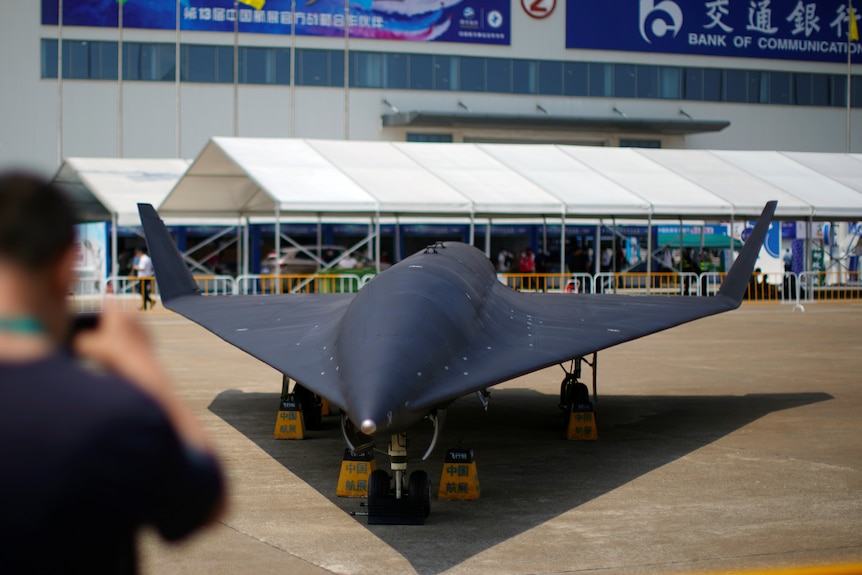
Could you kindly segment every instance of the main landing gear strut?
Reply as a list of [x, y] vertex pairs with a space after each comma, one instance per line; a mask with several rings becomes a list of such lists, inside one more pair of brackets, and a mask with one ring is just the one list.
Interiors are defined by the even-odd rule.
[[[566, 374], [561, 384], [560, 397], [560, 408], [563, 409], [568, 419], [567, 430], [567, 438], [577, 440], [592, 440], [597, 439], [596, 423], [593, 402], [597, 400], [597, 353], [593, 353], [591, 362], [582, 357], [573, 359], [569, 368], [562, 366]], [[583, 362], [592, 367], [593, 400], [591, 402], [589, 388], [580, 381]]]

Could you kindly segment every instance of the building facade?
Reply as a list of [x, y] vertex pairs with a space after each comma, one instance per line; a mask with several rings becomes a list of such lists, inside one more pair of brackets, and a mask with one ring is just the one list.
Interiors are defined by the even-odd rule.
[[29, 166], [51, 173], [66, 156], [194, 158], [212, 136], [323, 138], [327, 139], [561, 143], [593, 145], [715, 149], [765, 149], [828, 152], [862, 152], [862, 71], [859, 41], [847, 41], [852, 32], [850, 10], [841, 0], [628, 0], [622, 3], [587, 0], [352, 0], [163, 0], [157, 1], [43, 0], [0, 3], [0, 166]]

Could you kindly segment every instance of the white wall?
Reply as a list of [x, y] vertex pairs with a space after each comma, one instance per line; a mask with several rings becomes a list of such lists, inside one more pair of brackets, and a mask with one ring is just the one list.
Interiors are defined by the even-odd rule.
[[[683, 118], [680, 109], [697, 119], [730, 120], [731, 126], [720, 133], [661, 137], [664, 147], [766, 149], [844, 152], [845, 116], [844, 109], [674, 101], [366, 89], [352, 89], [349, 104], [349, 135], [352, 140], [405, 139], [407, 128], [382, 128], [380, 116], [392, 111], [381, 102], [385, 99], [402, 111], [464, 112], [456, 103], [462, 101], [476, 114], [540, 115], [538, 103], [554, 116], [611, 117], [615, 106], [631, 118]], [[40, 80], [40, 39], [57, 37], [57, 27], [41, 27], [39, 1], [0, 1], [0, 167], [29, 165], [51, 174], [58, 166], [57, 80]], [[493, 46], [351, 40], [351, 49], [547, 59], [732, 67], [844, 74], [845, 67], [836, 64], [713, 58], [707, 57], [565, 50], [565, 1], [559, 0], [554, 14], [545, 20], [534, 20], [522, 12], [519, 2], [512, 1], [512, 46]], [[64, 80], [63, 85], [62, 155], [67, 156], [117, 156], [117, 82]], [[176, 88], [173, 83], [123, 82], [122, 154], [129, 157], [176, 157]], [[230, 85], [184, 83], [181, 87], [180, 157], [195, 157], [211, 137], [233, 135], [234, 90]], [[284, 137], [290, 135], [290, 89], [285, 86], [239, 86], [239, 136]], [[316, 88], [296, 87], [296, 137], [341, 139], [344, 134], [344, 89]], [[548, 134], [536, 131], [513, 132], [501, 130], [449, 129], [455, 140], [486, 139], [548, 140]], [[620, 134], [553, 132], [558, 140], [618, 146]], [[64, 28], [64, 38], [117, 40], [117, 31], [104, 29]], [[175, 42], [174, 32], [126, 30], [124, 40]], [[183, 32], [182, 42], [232, 44], [232, 34]], [[297, 37], [297, 46], [342, 49], [342, 39]], [[242, 35], [240, 44], [290, 46], [285, 37]], [[862, 152], [862, 109], [853, 111], [853, 152]], [[655, 135], [631, 133], [624, 137], [656, 139]], [[412, 128], [408, 131], [441, 132], [437, 129]]]

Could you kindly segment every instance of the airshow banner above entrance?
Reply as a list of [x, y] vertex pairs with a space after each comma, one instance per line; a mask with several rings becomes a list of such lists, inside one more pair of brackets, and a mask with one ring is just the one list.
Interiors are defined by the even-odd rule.
[[[297, 35], [344, 37], [345, 13], [345, 0], [295, 0], [295, 15], [291, 10], [293, 0], [241, 0], [235, 5], [234, 0], [169, 0], [125, 1], [121, 4], [116, 0], [63, 0], [63, 26], [80, 26], [118, 27], [118, 6], [123, 5], [123, 27], [175, 30], [177, 25], [177, 5], [180, 11], [180, 28], [184, 31], [212, 31], [233, 32], [238, 14], [240, 32], [290, 35], [292, 27]], [[349, 37], [390, 40], [433, 41], [509, 45], [510, 41], [510, 0], [349, 0]], [[42, 25], [57, 25], [59, 0], [42, 0]]]

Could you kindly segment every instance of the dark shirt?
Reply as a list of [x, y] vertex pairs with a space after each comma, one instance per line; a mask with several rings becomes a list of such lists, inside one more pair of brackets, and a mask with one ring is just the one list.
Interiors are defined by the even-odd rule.
[[135, 534], [141, 525], [152, 525], [167, 539], [178, 539], [209, 519], [224, 487], [221, 472], [213, 457], [184, 447], [158, 405], [136, 387], [117, 377], [84, 369], [72, 358], [59, 353], [38, 361], [0, 364], [0, 573], [136, 573]]

